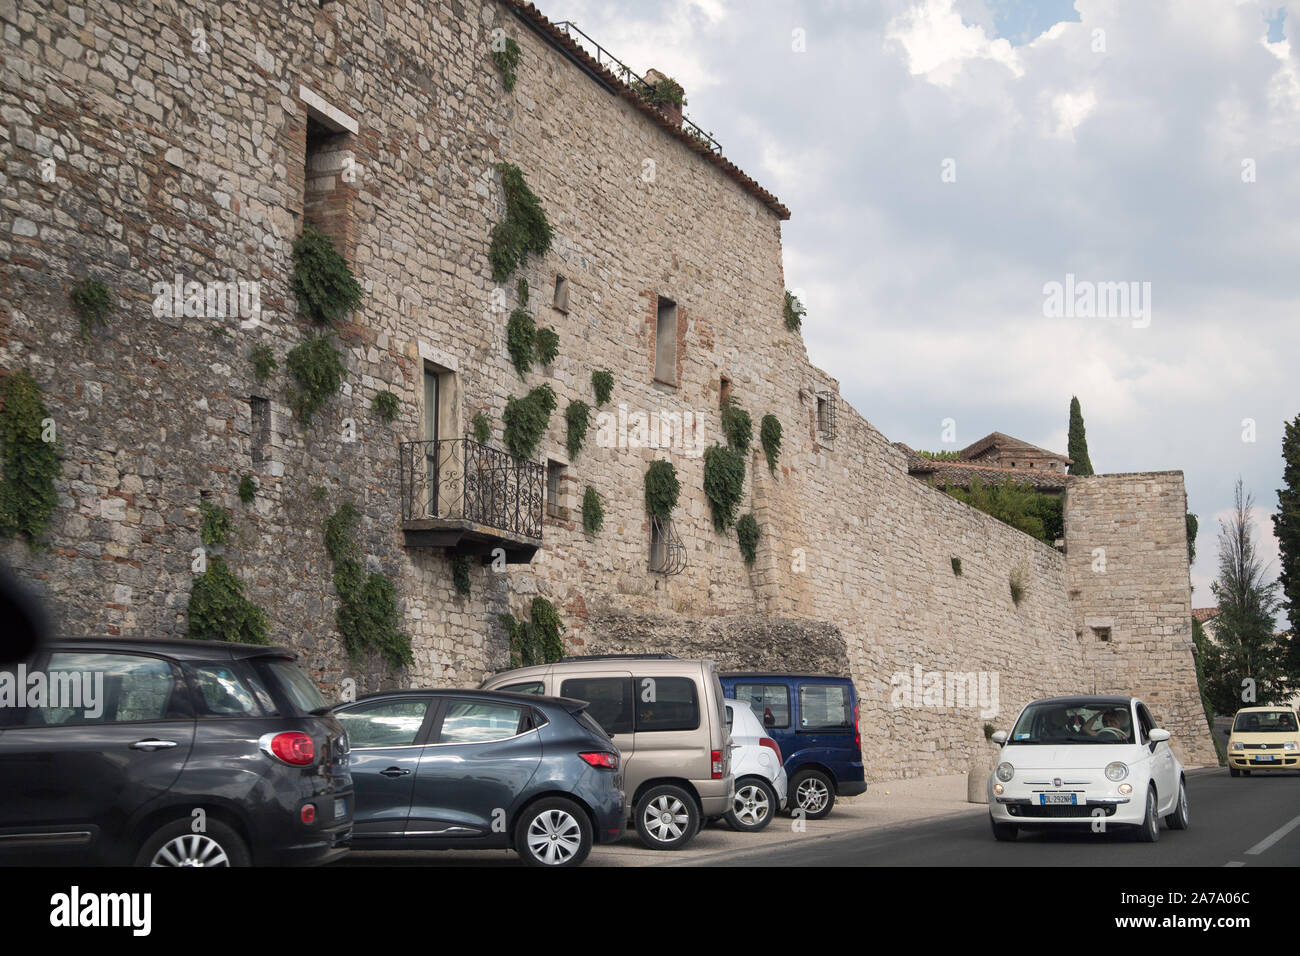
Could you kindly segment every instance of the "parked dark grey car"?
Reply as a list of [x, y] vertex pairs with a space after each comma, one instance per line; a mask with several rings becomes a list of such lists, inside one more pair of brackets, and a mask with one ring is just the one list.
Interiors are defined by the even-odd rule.
[[598, 724], [585, 713], [586, 702], [562, 698], [476, 690], [419, 690], [372, 695], [334, 709], [351, 741], [351, 770], [357, 796], [353, 849], [463, 849], [514, 848], [527, 863], [545, 866], [575, 866], [584, 862], [594, 842], [613, 842], [622, 835], [626, 815], [618, 750]]
[[345, 854], [352, 829], [352, 784], [347, 768], [347, 737], [311, 680], [295, 665], [293, 652], [281, 648], [185, 640], [127, 640], [107, 638], [53, 641], [28, 663], [0, 670], [0, 863], [102, 863], [165, 866], [220, 866], [324, 863]]

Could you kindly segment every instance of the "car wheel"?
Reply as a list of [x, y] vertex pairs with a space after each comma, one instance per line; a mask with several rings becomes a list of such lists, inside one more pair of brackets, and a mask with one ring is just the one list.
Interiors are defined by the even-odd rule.
[[1000, 842], [1011, 842], [1016, 840], [1020, 828], [1015, 823], [1001, 823], [990, 817], [990, 822], [993, 835], [995, 839]]
[[1153, 843], [1158, 841], [1160, 832], [1159, 817], [1157, 813], [1157, 798], [1155, 788], [1148, 787], [1146, 801], [1146, 811], [1144, 820], [1137, 833], [1137, 837], [1140, 842]]
[[1240, 776], [1240, 772], [1237, 768], [1229, 766], [1229, 771], [1230, 777], [1236, 777]]
[[835, 793], [833, 783], [827, 775], [817, 770], [803, 770], [798, 772], [790, 782], [790, 788], [793, 796], [790, 802], [792, 811], [802, 811], [804, 818], [814, 820], [823, 818], [830, 813], [835, 801]]
[[1188, 828], [1189, 822], [1189, 814], [1188, 803], [1184, 781], [1180, 777], [1177, 803], [1174, 811], [1164, 819], [1171, 830], [1184, 830]]
[[184, 818], [161, 827], [143, 844], [135, 860], [135, 866], [162, 867], [247, 867], [251, 862], [249, 852], [244, 842], [234, 830], [220, 821], [208, 819], [203, 832], [193, 832], [191, 818]]
[[665, 784], [652, 787], [645, 792], [637, 803], [635, 811], [635, 824], [639, 835], [645, 845], [651, 849], [674, 850], [682, 848], [692, 840], [698, 831], [700, 822], [700, 811], [693, 797], [680, 787]]
[[545, 867], [570, 867], [580, 865], [587, 857], [593, 845], [592, 828], [586, 814], [577, 804], [563, 798], [547, 798], [529, 806], [516, 824], [515, 850], [527, 864]]
[[725, 816], [728, 825], [734, 830], [741, 832], [757, 832], [763, 830], [771, 821], [779, 804], [775, 790], [767, 780], [759, 777], [747, 777], [738, 782], [731, 806]]

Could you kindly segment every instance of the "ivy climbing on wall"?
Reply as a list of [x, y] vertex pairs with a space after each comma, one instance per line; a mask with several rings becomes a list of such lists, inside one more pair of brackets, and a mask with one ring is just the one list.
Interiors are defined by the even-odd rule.
[[46, 408], [40, 388], [28, 372], [20, 369], [9, 373], [0, 384], [0, 466], [4, 467], [0, 481], [0, 536], [25, 538], [29, 548], [36, 548], [58, 505], [58, 494], [55, 482], [61, 473], [60, 452], [53, 420]]
[[410, 637], [401, 632], [394, 585], [380, 572], [365, 573], [361, 550], [355, 539], [355, 527], [360, 515], [353, 504], [344, 502], [324, 523], [325, 545], [334, 567], [333, 579], [340, 603], [336, 615], [336, 624], [350, 661], [360, 664], [368, 653], [376, 652], [394, 669], [410, 666], [413, 662]]
[[492, 229], [489, 256], [494, 281], [503, 282], [521, 265], [529, 254], [542, 255], [549, 251], [554, 234], [539, 198], [529, 188], [519, 167], [503, 161], [496, 166], [502, 177], [506, 206], [506, 217]]
[[550, 601], [539, 595], [532, 600], [530, 611], [531, 619], [524, 621], [516, 620], [511, 614], [502, 614], [500, 618], [509, 638], [510, 656], [510, 667], [518, 667], [558, 662], [564, 654], [562, 635], [565, 628], [558, 613]]

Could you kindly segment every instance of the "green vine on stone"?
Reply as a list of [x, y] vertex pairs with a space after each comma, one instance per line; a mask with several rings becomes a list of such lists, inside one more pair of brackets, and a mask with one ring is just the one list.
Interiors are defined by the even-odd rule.
[[743, 454], [748, 451], [752, 440], [752, 420], [750, 414], [739, 406], [734, 398], [729, 398], [722, 404], [721, 413], [721, 425], [730, 447]]
[[596, 399], [597, 408], [601, 407], [610, 399], [614, 383], [614, 378], [611, 371], [603, 369], [592, 371], [591, 382]]
[[955, 556], [951, 558], [951, 565], [954, 576], [962, 576], [962, 563], [961, 558]]
[[272, 349], [267, 344], [260, 344], [253, 347], [249, 354], [253, 367], [255, 377], [259, 383], [265, 382], [278, 368]]
[[345, 259], [335, 248], [329, 238], [307, 225], [293, 246], [293, 265], [292, 286], [298, 298], [301, 310], [317, 322], [332, 325], [361, 303], [363, 290], [353, 275]]
[[594, 536], [603, 528], [604, 510], [602, 501], [600, 496], [592, 486], [588, 485], [585, 490], [582, 505], [582, 517], [584, 530], [589, 534]]
[[494, 281], [503, 282], [521, 265], [529, 254], [543, 255], [549, 251], [553, 237], [553, 232], [539, 199], [529, 188], [518, 166], [502, 162], [496, 167], [502, 175], [506, 206], [506, 217], [492, 229], [489, 256]]
[[340, 603], [336, 615], [336, 624], [350, 661], [356, 664], [361, 662], [367, 652], [375, 651], [393, 668], [409, 667], [414, 660], [409, 636], [401, 632], [394, 585], [386, 576], [376, 571], [366, 575], [360, 549], [354, 537], [355, 527], [359, 514], [353, 504], [344, 502], [324, 523], [325, 546], [334, 566], [333, 579]]
[[775, 475], [782, 441], [782, 427], [780, 421], [772, 413], [763, 416], [760, 426], [760, 440], [771, 474]]
[[668, 106], [682, 107], [687, 105], [683, 87], [671, 78], [666, 77], [656, 83], [650, 83], [642, 82], [636, 90], [645, 101], [656, 107], [661, 108]]
[[327, 333], [306, 339], [289, 352], [286, 358], [286, 366], [297, 383], [297, 387], [290, 390], [289, 401], [297, 416], [305, 422], [310, 422], [315, 413], [322, 409], [338, 391], [344, 379], [345, 371], [340, 354], [333, 346], [333, 333]]
[[534, 321], [530, 314], [523, 308], [516, 308], [510, 315], [507, 325], [507, 349], [513, 365], [522, 378], [531, 369], [536, 349], [536, 331]]
[[382, 421], [390, 425], [396, 418], [400, 410], [400, 401], [395, 393], [385, 390], [377, 393], [372, 402], [372, 409]]
[[502, 614], [500, 618], [509, 638], [511, 667], [531, 666], [559, 661], [563, 655], [563, 644], [562, 635], [565, 628], [554, 606], [545, 598], [538, 596], [533, 599], [530, 610], [531, 620], [519, 621], [509, 614]]
[[715, 444], [704, 452], [704, 489], [710, 503], [715, 532], [722, 533], [734, 524], [737, 510], [743, 493], [746, 461], [742, 453], [734, 449]]
[[575, 458], [585, 443], [587, 432], [590, 426], [591, 410], [588, 404], [580, 400], [573, 400], [566, 408], [565, 415], [567, 430], [566, 445], [570, 458]]
[[482, 412], [477, 412], [472, 419], [472, 430], [475, 441], [481, 445], [486, 445], [490, 439], [491, 435], [491, 426], [488, 417]]
[[471, 592], [471, 586], [469, 570], [469, 559], [464, 555], [453, 555], [450, 560], [451, 565], [453, 582], [455, 589], [460, 595], [468, 597]]
[[785, 293], [783, 314], [786, 328], [791, 331], [800, 330], [803, 318], [806, 314], [806, 309], [800, 301], [794, 294], [787, 290]]
[[81, 338], [89, 343], [93, 330], [107, 326], [108, 317], [115, 311], [114, 295], [102, 281], [91, 279], [86, 279], [74, 286], [69, 294], [69, 298], [79, 318]]
[[740, 517], [736, 523], [739, 546], [746, 565], [751, 566], [755, 563], [757, 543], [761, 534], [760, 527], [754, 515], [750, 513]]
[[195, 579], [187, 607], [187, 638], [199, 640], [210, 640], [270, 646], [267, 617], [263, 610], [244, 596], [242, 584], [229, 568], [222, 556], [208, 558], [206, 570]]
[[251, 474], [245, 474], [241, 478], [238, 488], [238, 496], [244, 505], [249, 505], [254, 501], [257, 489], [257, 482]]
[[550, 417], [556, 406], [556, 398], [554, 392], [548, 384], [543, 384], [531, 390], [524, 398], [508, 398], [503, 415], [503, 437], [506, 445], [512, 454], [519, 458], [531, 458], [548, 426]]
[[506, 92], [512, 91], [516, 83], [516, 71], [521, 51], [517, 43], [513, 38], [503, 34], [490, 40], [491, 56], [496, 67], [501, 74], [503, 87]]
[[225, 545], [228, 541], [233, 529], [233, 521], [229, 510], [206, 500], [200, 500], [200, 507], [201, 520], [200, 525], [200, 538], [204, 545], [210, 547]]
[[540, 365], [549, 366], [559, 355], [559, 336], [552, 327], [544, 327], [537, 330], [535, 338], [537, 360]]
[[647, 470], [645, 477], [645, 499], [647, 512], [652, 516], [665, 520], [671, 519], [671, 514], [678, 502], [680, 491], [680, 483], [673, 465], [669, 461], [661, 459], [652, 462]]
[[45, 406], [40, 388], [28, 372], [20, 369], [10, 373], [0, 384], [0, 460], [4, 473], [0, 481], [0, 535], [6, 537], [23, 536], [32, 550], [36, 548], [58, 504], [56, 480], [61, 474], [59, 446], [56, 440], [54, 422]]

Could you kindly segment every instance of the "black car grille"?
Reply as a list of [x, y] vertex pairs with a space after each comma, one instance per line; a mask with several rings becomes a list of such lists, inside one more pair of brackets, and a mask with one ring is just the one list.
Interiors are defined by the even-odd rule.
[[1116, 810], [1115, 804], [1048, 805], [1028, 804], [1016, 805], [1008, 805], [1008, 812], [1014, 816], [1026, 818], [1091, 818], [1099, 808], [1104, 816], [1113, 816]]

